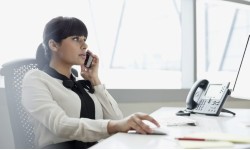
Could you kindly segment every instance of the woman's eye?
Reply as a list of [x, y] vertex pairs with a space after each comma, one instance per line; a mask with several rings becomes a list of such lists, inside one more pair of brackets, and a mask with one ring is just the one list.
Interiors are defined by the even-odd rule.
[[73, 40], [75, 41], [79, 41], [79, 37], [74, 37]]

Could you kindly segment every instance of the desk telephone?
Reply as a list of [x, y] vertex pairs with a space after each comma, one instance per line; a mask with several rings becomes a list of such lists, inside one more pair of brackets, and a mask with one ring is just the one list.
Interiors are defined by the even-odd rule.
[[209, 83], [209, 81], [205, 79], [200, 80], [196, 81], [190, 90], [187, 96], [186, 103], [186, 110], [177, 112], [176, 115], [190, 115], [190, 113], [206, 114], [207, 115], [217, 116], [222, 112], [226, 112], [234, 115], [236, 114], [232, 112], [223, 108], [222, 107], [227, 98], [227, 96], [231, 94], [231, 92], [228, 88], [230, 83], [229, 82], [221, 83], [217, 83], [213, 84]]

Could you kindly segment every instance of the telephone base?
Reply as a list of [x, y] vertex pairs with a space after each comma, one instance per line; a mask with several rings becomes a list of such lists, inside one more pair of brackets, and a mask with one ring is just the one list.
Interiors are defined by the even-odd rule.
[[[192, 110], [186, 109], [185, 110], [181, 110], [177, 112], [176, 113], [177, 116], [190, 116], [192, 114], [198, 113], [200, 112], [193, 112]], [[226, 109], [222, 108], [220, 112], [229, 113], [233, 115], [234, 116], [237, 114], [233, 112]], [[210, 114], [202, 113], [200, 114], [204, 114], [210, 116], [218, 116], [219, 114], [220, 113], [214, 114]]]
[[235, 116], [237, 114], [233, 112], [223, 108], [222, 107], [221, 112], [229, 113]]

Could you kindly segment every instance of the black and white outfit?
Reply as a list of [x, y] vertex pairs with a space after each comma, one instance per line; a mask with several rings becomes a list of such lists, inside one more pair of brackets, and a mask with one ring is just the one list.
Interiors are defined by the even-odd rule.
[[47, 65], [42, 72], [42, 70], [32, 70], [27, 73], [26, 74], [23, 80], [22, 95], [22, 103], [26, 110], [34, 117], [35, 135], [35, 140], [37, 148], [88, 148], [100, 140], [110, 136], [107, 130], [107, 124], [110, 119], [114, 120], [121, 119], [123, 116], [116, 102], [106, 89], [104, 85], [99, 85], [92, 87], [89, 81], [81, 80], [77, 80], [72, 74], [70, 79], [51, 68]]

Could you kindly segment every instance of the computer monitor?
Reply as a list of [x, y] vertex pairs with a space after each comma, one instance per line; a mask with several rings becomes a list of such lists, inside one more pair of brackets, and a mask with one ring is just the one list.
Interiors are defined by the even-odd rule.
[[249, 89], [250, 83], [250, 40], [250, 36], [249, 34], [245, 48], [238, 71], [234, 85], [231, 95], [231, 97], [243, 99], [250, 100], [250, 87]]

